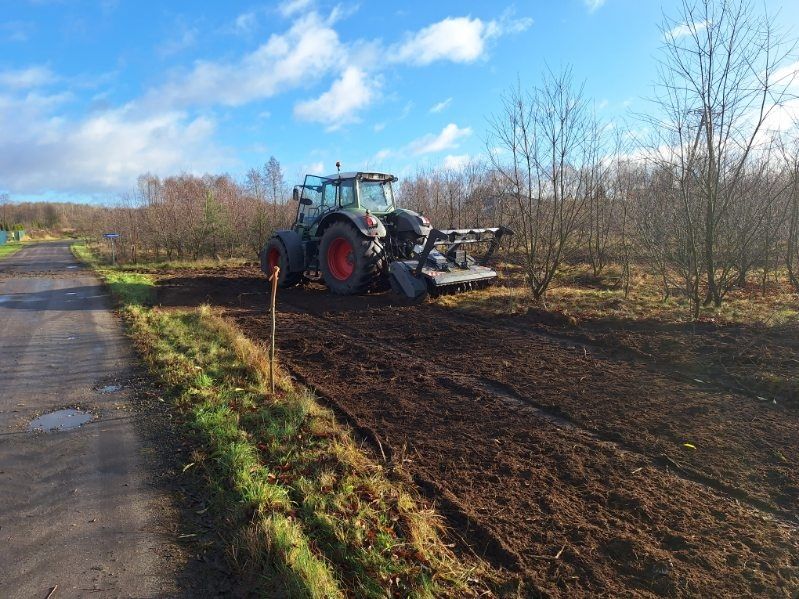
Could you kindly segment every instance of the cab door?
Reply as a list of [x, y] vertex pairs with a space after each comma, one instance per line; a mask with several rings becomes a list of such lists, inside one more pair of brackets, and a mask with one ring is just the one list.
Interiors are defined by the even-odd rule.
[[328, 180], [324, 178], [311, 175], [307, 175], [300, 191], [299, 205], [297, 218], [295, 227], [301, 238], [308, 239], [311, 235], [323, 211], [324, 205], [324, 198], [323, 196], [325, 184]]

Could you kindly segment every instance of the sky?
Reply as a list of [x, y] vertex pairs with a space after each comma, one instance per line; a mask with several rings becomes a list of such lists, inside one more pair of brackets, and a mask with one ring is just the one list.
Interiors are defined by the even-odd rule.
[[[228, 173], [237, 179], [274, 156], [281, 162], [289, 185], [299, 181], [303, 173], [329, 174], [338, 159], [345, 170], [378, 169], [406, 177], [421, 167], [456, 167], [485, 155], [490, 118], [500, 110], [501, 96], [514, 86], [536, 86], [544, 69], [570, 66], [601, 119], [616, 122], [648, 110], [662, 35], [663, 13], [676, 16], [678, 0], [535, 0], [520, 1], [408, 0], [404, 2], [297, 0], [265, 3], [125, 0], [0, 0], [0, 190], [15, 200], [64, 200], [108, 203], [134, 189], [138, 174]], [[799, 1], [760, 0], [787, 28], [799, 36]]]

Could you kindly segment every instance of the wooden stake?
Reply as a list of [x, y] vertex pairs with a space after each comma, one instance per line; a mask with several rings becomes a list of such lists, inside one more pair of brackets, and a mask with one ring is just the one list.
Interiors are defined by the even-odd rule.
[[269, 373], [271, 393], [274, 397], [275, 392], [274, 373], [275, 349], [276, 323], [276, 295], [280, 268], [276, 265], [274, 267], [273, 274], [268, 278], [272, 283], [270, 308], [271, 316], [271, 332], [270, 355], [270, 362]]

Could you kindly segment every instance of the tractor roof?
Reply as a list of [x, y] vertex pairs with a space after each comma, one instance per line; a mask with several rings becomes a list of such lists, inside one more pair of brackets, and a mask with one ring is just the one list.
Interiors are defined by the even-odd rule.
[[385, 173], [358, 171], [354, 171], [348, 172], [337, 173], [323, 177], [327, 179], [335, 179], [339, 178], [344, 179], [352, 179], [359, 178], [369, 180], [390, 180], [395, 179], [393, 175]]

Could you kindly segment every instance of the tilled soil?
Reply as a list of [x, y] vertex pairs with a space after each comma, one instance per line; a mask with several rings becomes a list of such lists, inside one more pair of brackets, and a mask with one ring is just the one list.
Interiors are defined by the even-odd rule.
[[[313, 285], [279, 292], [278, 344], [284, 365], [331, 403], [390, 459], [401, 462], [449, 519], [453, 532], [487, 560], [506, 583], [503, 592], [546, 595], [789, 596], [799, 588], [799, 476], [796, 471], [799, 416], [789, 410], [652, 369], [645, 364], [604, 354], [600, 346], [547, 335], [522, 321], [476, 318], [428, 305], [396, 306], [389, 294], [340, 299]], [[163, 305], [222, 305], [253, 338], [267, 339], [265, 280], [252, 268], [166, 277], [159, 297]]]

